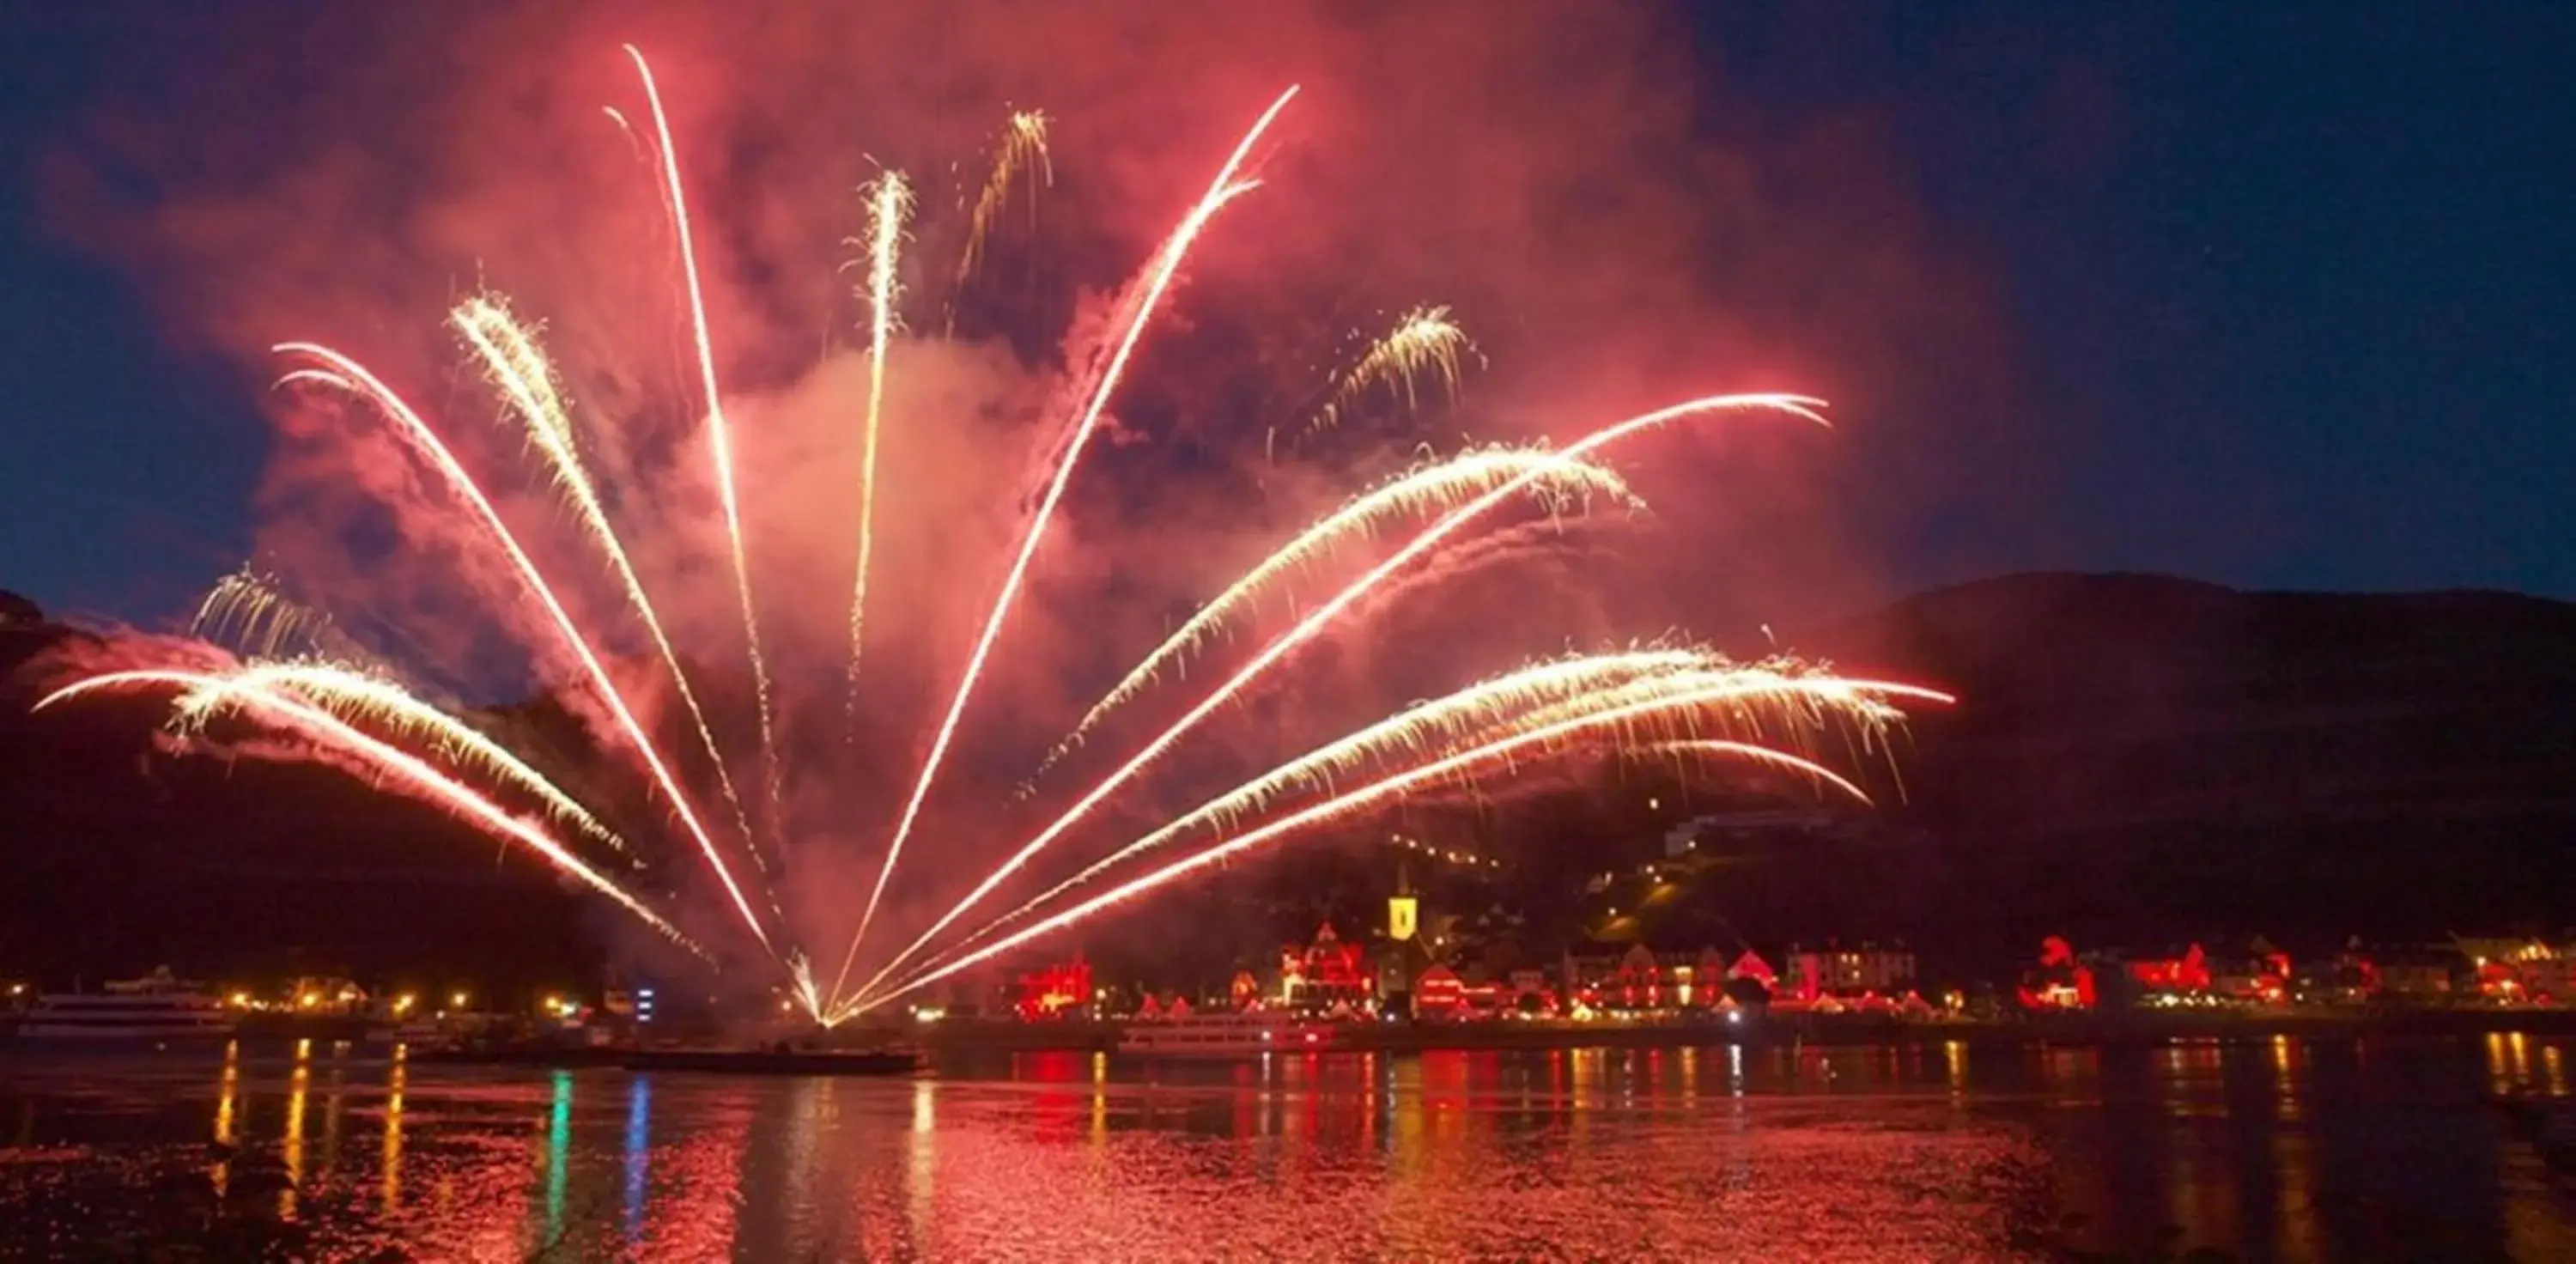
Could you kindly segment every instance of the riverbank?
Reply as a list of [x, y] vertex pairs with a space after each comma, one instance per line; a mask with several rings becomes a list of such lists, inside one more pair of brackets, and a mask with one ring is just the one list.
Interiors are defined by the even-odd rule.
[[[1896, 1045], [1919, 1044], [2149, 1046], [2178, 1042], [2252, 1042], [2283, 1038], [2332, 1041], [2392, 1037], [2454, 1037], [2518, 1031], [2530, 1035], [2576, 1035], [2576, 1010], [2523, 1009], [2235, 1014], [2153, 1012], [2115, 1015], [2055, 1015], [2006, 1021], [1914, 1020], [1875, 1015], [1778, 1014], [1731, 1019], [1655, 1022], [1512, 1020], [1465, 1023], [1353, 1023], [1342, 1029], [1336, 1048], [1396, 1052], [1447, 1050], [1536, 1050], [1590, 1048], [1669, 1048], [1731, 1044]], [[1078, 1052], [1114, 1050], [1124, 1023], [1078, 1021], [1033, 1023], [952, 1019], [921, 1025], [911, 1038], [933, 1052]]]
[[[2178, 1043], [2252, 1044], [2281, 1038], [2309, 1041], [2478, 1037], [2492, 1033], [2576, 1037], [2576, 1010], [2527, 1008], [2360, 1012], [2324, 1011], [2233, 1013], [2148, 1011], [2125, 1014], [2053, 1015], [1998, 1021], [1919, 1019], [1857, 1014], [1777, 1014], [1664, 1021], [1587, 1021], [1515, 1019], [1460, 1023], [1351, 1022], [1338, 1028], [1335, 1050], [1390, 1052], [1685, 1048], [1726, 1045], [1893, 1046], [1964, 1044], [1973, 1046], [2152, 1047]], [[930, 1054], [1114, 1052], [1127, 1023], [1108, 1021], [1027, 1022], [952, 1018], [897, 1030], [845, 1030], [792, 1041], [799, 1051], [831, 1058], [896, 1040]], [[523, 1044], [412, 1053], [428, 1062], [618, 1066], [638, 1054], [632, 1047]], [[393, 1043], [383, 1026], [310, 1020], [245, 1024], [236, 1036], [242, 1046], [290, 1048], [300, 1044], [386, 1049]], [[33, 1051], [39, 1043], [14, 1039], [0, 1027], [0, 1057]], [[672, 1049], [713, 1048], [686, 1041]]]

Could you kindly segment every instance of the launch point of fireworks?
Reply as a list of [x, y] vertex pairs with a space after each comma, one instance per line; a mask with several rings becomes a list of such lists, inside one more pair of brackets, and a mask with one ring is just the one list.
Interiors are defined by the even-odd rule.
[[[507, 726], [442, 708], [348, 630], [248, 570], [217, 583], [192, 628], [228, 654], [222, 663], [98, 672], [59, 688], [39, 708], [113, 690], [174, 690], [168, 737], [260, 757], [311, 757], [426, 802], [542, 861], [710, 961], [720, 958], [682, 934], [679, 915], [610, 876], [598, 856], [651, 876], [671, 860], [703, 866], [795, 1005], [831, 1025], [1258, 848], [1346, 823], [1395, 803], [1489, 789], [1516, 772], [1618, 757], [1758, 769], [1866, 804], [1863, 786], [1817, 758], [1818, 737], [1839, 731], [1857, 759], [1908, 704], [1948, 701], [1928, 688], [1843, 676], [1781, 656], [1746, 663], [1673, 640], [1538, 660], [1355, 727], [1173, 816], [998, 914], [962, 926], [1012, 880], [1254, 688], [1276, 683], [1318, 639], [1354, 631], [1413, 588], [1447, 581], [1454, 568], [1520, 556], [1576, 515], [1644, 507], [1605, 450], [1681, 421], [1766, 415], [1824, 425], [1821, 400], [1785, 393], [1708, 395], [1617, 421], [1563, 445], [1485, 446], [1421, 461], [1320, 516], [1214, 594], [1085, 709], [1032, 775], [1065, 774], [1123, 731], [1138, 700], [1202, 658], [1218, 660], [1220, 678], [1084, 787], [1047, 824], [974, 876], [964, 893], [850, 987], [907, 853], [1078, 471], [1190, 257], [1227, 204], [1256, 187], [1255, 154], [1297, 94], [1291, 87], [1259, 115], [1122, 294], [1094, 343], [1066, 349], [1060, 437], [1026, 485], [1035, 491], [900, 799], [854, 824], [886, 831], [871, 855], [829, 858], [788, 846], [787, 778], [846, 771], [792, 766], [781, 741], [810, 700], [776, 681], [812, 679], [797, 657], [805, 624], [764, 639], [759, 574], [745, 534], [742, 458], [718, 372], [717, 345], [674, 133], [649, 63], [628, 46], [648, 115], [607, 112], [650, 167], [677, 248], [672, 323], [688, 327], [690, 415], [699, 419], [723, 556], [720, 598], [685, 606], [655, 596], [673, 577], [631, 553], [612, 513], [640, 500], [596, 443], [627, 419], [580, 414], [540, 334], [494, 293], [466, 298], [448, 316], [465, 354], [523, 437], [584, 549], [604, 561], [613, 601], [558, 588], [485, 491], [437, 428], [356, 359], [311, 341], [278, 345], [288, 406], [363, 408], [431, 478], [428, 509], [459, 514], [540, 619], [539, 666], [569, 660], [607, 741], [678, 824], [675, 837], [603, 814], [503, 737]], [[845, 537], [854, 543], [839, 724], [848, 753], [870, 697], [860, 687], [874, 632], [907, 604], [879, 597], [871, 572], [904, 550], [882, 542], [881, 431], [917, 422], [887, 409], [887, 384], [907, 343], [904, 244], [919, 195], [911, 180], [887, 170], [866, 187], [860, 294], [868, 323], [866, 388], [834, 430], [856, 448]], [[1457, 404], [1461, 371], [1476, 349], [1446, 307], [1413, 309], [1281, 421], [1315, 434], [1353, 416]], [[1054, 181], [1045, 114], [1011, 113], [980, 189], [953, 204], [971, 211], [943, 307], [949, 333], [1013, 202]], [[747, 804], [730, 768], [746, 722], [693, 680], [682, 645], [694, 623], [664, 617], [713, 604], [737, 617], [751, 684], [761, 795]], [[732, 838], [708, 829], [679, 764], [657, 741], [602, 654], [638, 633], [671, 694], [733, 819]], [[856, 888], [825, 926], [798, 926], [781, 910], [779, 885], [830, 861], [848, 861]], [[809, 949], [843, 933], [847, 944], [826, 987]], [[1256, 650], [1230, 655], [1219, 636], [1265, 632]], [[606, 612], [624, 626], [585, 628], [573, 611]]]
[[879, 874], [830, 992], [836, 1000], [946, 755], [996, 639], [1021, 588], [1030, 564], [1077, 465], [1151, 318], [1191, 248], [1214, 216], [1230, 201], [1258, 185], [1236, 177], [1258, 141], [1298, 92], [1291, 86], [1259, 117], [1221, 168], [1205, 194], [1163, 246], [1142, 292], [1132, 299], [1124, 331], [1104, 368], [1031, 522], [1024, 529], [1019, 549], [996, 597], [891, 838]]

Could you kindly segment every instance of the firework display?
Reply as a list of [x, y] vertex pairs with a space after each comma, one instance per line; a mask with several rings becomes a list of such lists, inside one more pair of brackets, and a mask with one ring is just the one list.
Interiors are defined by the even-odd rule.
[[[171, 738], [293, 753], [423, 800], [549, 865], [709, 961], [753, 964], [827, 1026], [1246, 854], [1284, 841], [1328, 836], [1371, 812], [1473, 790], [1531, 771], [1623, 757], [1724, 771], [1749, 766], [1865, 803], [1858, 783], [1821, 761], [1820, 737], [1881, 755], [1900, 706], [1948, 701], [1916, 685], [1844, 676], [1782, 656], [1741, 662], [1694, 643], [1563, 653], [1424, 699], [1290, 757], [1125, 841], [1087, 851], [1088, 864], [1047, 861], [1255, 688], [1279, 686], [1325, 636], [1362, 625], [1389, 596], [1512, 527], [1519, 506], [1548, 526], [1578, 515], [1610, 516], [1644, 509], [1644, 499], [1606, 462], [1611, 448], [1670, 425], [1735, 418], [1825, 424], [1820, 399], [1785, 393], [1711, 394], [1612, 422], [1562, 443], [1471, 447], [1429, 456], [1366, 489], [1270, 549], [1141, 654], [1035, 765], [1024, 799], [1098, 760], [1106, 767], [1017, 845], [993, 850], [914, 932], [889, 897], [1067, 498], [1187, 263], [1223, 210], [1256, 187], [1269, 134], [1297, 97], [1281, 92], [1244, 133], [1116, 302], [1087, 357], [1071, 356], [1060, 440], [1047, 448], [955, 677], [938, 680], [918, 763], [899, 770], [857, 853], [807, 850], [793, 837], [792, 792], [801, 779], [840, 777], [842, 767], [808, 767], [786, 733], [808, 695], [839, 695], [838, 758], [855, 760], [869, 713], [862, 683], [894, 606], [870, 578], [889, 550], [882, 432], [909, 419], [889, 406], [888, 384], [916, 364], [906, 343], [904, 250], [924, 190], [899, 171], [883, 170], [861, 190], [855, 291], [866, 317], [864, 400], [853, 400], [857, 479], [836, 538], [855, 546], [840, 678], [823, 685], [792, 670], [795, 636], [763, 637], [763, 593], [746, 536], [739, 420], [729, 415], [686, 179], [661, 92], [642, 51], [628, 47], [644, 115], [606, 108], [649, 165], [668, 226], [730, 601], [749, 678], [753, 732], [729, 743], [712, 670], [631, 546], [643, 526], [620, 495], [619, 465], [585, 444], [584, 423], [541, 336], [495, 293], [464, 299], [448, 317], [479, 384], [564, 512], [570, 547], [523, 537], [436, 425], [352, 356], [311, 341], [275, 349], [289, 364], [278, 382], [287, 405], [340, 408], [399, 443], [433, 496], [474, 524], [474, 537], [545, 635], [530, 651], [576, 667], [577, 692], [669, 828], [590, 805], [493, 725], [441, 704], [325, 614], [250, 571], [226, 577], [205, 597], [191, 630], [228, 653], [224, 664], [95, 672], [60, 687], [40, 707], [124, 691], [170, 694]], [[1447, 307], [1420, 307], [1280, 419], [1316, 436], [1369, 409], [1399, 414], [1457, 399], [1477, 348]], [[1047, 117], [1033, 109], [1008, 114], [987, 177], [961, 191], [962, 246], [931, 327], [956, 328], [956, 293], [973, 284], [1016, 204], [1056, 179]], [[675, 751], [662, 749], [633, 672], [611, 671], [608, 648], [620, 634], [652, 653], [641, 661], [677, 705]], [[845, 908], [792, 919], [780, 893], [825, 866], [859, 875]], [[692, 865], [722, 892], [720, 934], [685, 916], [654, 876]], [[1148, 695], [1171, 695], [1175, 714], [1138, 725]], [[590, 559], [588, 574], [563, 565], [564, 547]]]

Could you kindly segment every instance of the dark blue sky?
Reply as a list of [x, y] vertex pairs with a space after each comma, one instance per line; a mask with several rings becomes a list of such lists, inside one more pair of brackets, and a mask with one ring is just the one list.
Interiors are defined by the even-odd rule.
[[[2390, 589], [2480, 585], [2576, 597], [2576, 436], [2569, 422], [2576, 314], [2576, 8], [2558, 4], [2290, 4], [2136, 7], [2021, 4], [1787, 6], [1699, 5], [1700, 63], [1726, 89], [1727, 129], [1788, 130], [1811, 118], [1863, 109], [1889, 120], [1903, 168], [1944, 236], [1997, 274], [2034, 452], [2013, 537], [1987, 550], [1992, 570], [2068, 567], [2170, 571], [2245, 586]], [[241, 555], [264, 438], [252, 384], [226, 366], [172, 352], [131, 282], [46, 228], [39, 155], [107, 103], [145, 107], [165, 61], [220, 55], [156, 17], [150, 39], [105, 18], [21, 4], [0, 22], [0, 583], [55, 608], [158, 619]], [[1908, 572], [1909, 534], [1942, 531], [1940, 521], [1895, 522], [1880, 545], [1899, 586], [1966, 576]]]

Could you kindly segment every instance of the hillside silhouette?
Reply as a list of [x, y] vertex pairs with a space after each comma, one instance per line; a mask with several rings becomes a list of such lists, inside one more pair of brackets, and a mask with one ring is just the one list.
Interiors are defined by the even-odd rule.
[[[2576, 605], [2492, 591], [2380, 595], [2255, 593], [2155, 576], [2042, 574], [1995, 579], [1926, 593], [1792, 642], [1843, 667], [1955, 690], [1958, 706], [1919, 713], [1906, 729], [1884, 802], [1854, 832], [1750, 840], [1696, 897], [1714, 921], [1755, 940], [1900, 937], [1954, 975], [2004, 975], [2044, 933], [2137, 946], [2264, 934], [2291, 943], [2559, 929], [2576, 874]], [[47, 622], [24, 600], [0, 600], [0, 965], [15, 973], [128, 970], [170, 959], [204, 969], [381, 968], [434, 959], [505, 977], [578, 980], [609, 939], [632, 941], [610, 912], [445, 816], [323, 768], [172, 756], [153, 747], [163, 701], [136, 696], [31, 716], [33, 659], [81, 633]], [[1497, 816], [1495, 845], [1543, 850], [1476, 899], [1561, 908], [1569, 875], [1631, 856], [1669, 824], [1627, 793], [1583, 795]], [[544, 700], [484, 716], [592, 790], [617, 786], [560, 708]], [[616, 819], [655, 819], [627, 790]]]

